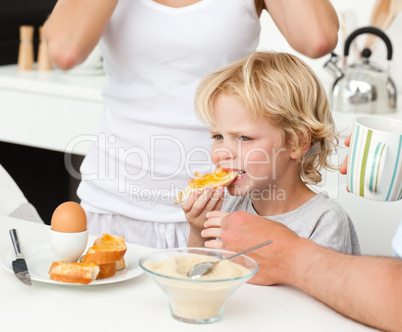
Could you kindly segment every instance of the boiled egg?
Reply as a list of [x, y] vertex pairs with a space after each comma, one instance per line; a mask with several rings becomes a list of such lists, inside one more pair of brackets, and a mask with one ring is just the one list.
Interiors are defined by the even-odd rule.
[[87, 221], [86, 214], [83, 208], [79, 204], [75, 202], [70, 201], [61, 204], [57, 207], [53, 213], [51, 220], [51, 229], [57, 232], [72, 233], [84, 232], [87, 228]]

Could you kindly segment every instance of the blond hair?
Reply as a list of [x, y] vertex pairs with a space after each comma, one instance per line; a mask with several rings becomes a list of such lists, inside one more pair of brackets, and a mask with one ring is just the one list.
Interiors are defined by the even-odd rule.
[[[255, 52], [249, 56], [237, 61], [206, 77], [200, 84], [197, 90], [195, 102], [197, 116], [206, 124], [214, 123], [213, 105], [216, 97], [221, 94], [239, 96], [242, 100], [252, 119], [256, 119], [261, 116], [265, 118], [274, 126], [281, 130], [283, 143], [289, 148], [296, 151], [302, 167], [300, 171], [301, 178], [308, 184], [317, 184], [323, 179], [319, 169], [337, 169], [330, 163], [329, 156], [336, 150], [338, 139], [325, 90], [319, 80], [309, 66], [297, 57], [286, 53], [264, 52]], [[302, 147], [307, 145], [311, 148], [303, 157]]]

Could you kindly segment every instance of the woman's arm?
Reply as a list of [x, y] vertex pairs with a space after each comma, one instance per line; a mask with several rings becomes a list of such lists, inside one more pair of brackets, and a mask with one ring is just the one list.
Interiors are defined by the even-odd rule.
[[64, 70], [68, 70], [81, 63], [85, 60], [97, 44], [101, 37], [119, 0], [59, 0], [50, 16], [44, 25], [44, 37], [48, 45], [49, 55], [53, 63], [59, 68]]
[[339, 21], [336, 13], [329, 0], [264, 0], [266, 8], [277, 26], [292, 48], [308, 57], [315, 58], [321, 57], [329, 53], [336, 47], [338, 40]]

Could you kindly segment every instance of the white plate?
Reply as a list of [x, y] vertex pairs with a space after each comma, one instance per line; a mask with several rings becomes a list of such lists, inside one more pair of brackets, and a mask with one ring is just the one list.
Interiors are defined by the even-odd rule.
[[[128, 249], [125, 255], [126, 268], [120, 270], [113, 276], [105, 279], [95, 280], [87, 285], [60, 282], [51, 280], [48, 273], [50, 267], [56, 258], [53, 254], [49, 243], [45, 243], [43, 244], [35, 244], [24, 246], [22, 247], [22, 251], [25, 257], [30, 275], [31, 280], [47, 283], [77, 286], [90, 286], [115, 283], [131, 279], [138, 276], [143, 273], [143, 271], [138, 263], [141, 254]], [[14, 250], [5, 253], [2, 257], [2, 264], [5, 269], [11, 273], [14, 273], [12, 269], [12, 263], [16, 258]]]

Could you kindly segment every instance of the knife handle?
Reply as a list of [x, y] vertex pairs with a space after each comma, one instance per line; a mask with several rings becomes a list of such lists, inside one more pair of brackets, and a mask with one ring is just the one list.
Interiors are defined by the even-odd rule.
[[19, 240], [18, 233], [16, 229], [10, 229], [9, 232], [11, 237], [15, 252], [17, 255], [20, 254], [21, 254], [21, 252]]

